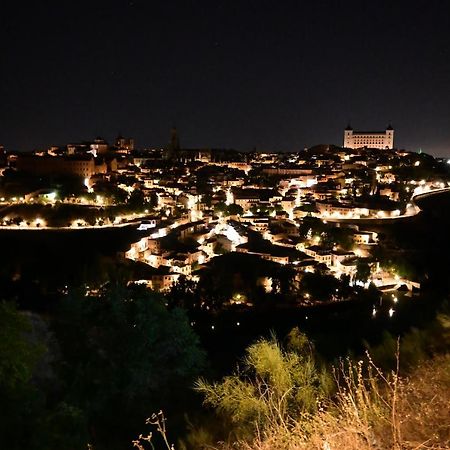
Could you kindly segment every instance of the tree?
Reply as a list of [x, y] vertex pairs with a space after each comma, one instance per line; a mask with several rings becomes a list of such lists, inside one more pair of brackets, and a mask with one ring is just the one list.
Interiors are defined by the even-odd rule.
[[369, 278], [371, 273], [371, 269], [369, 265], [366, 261], [360, 259], [357, 261], [355, 279], [361, 282], [361, 283], [365, 283], [367, 282]]
[[246, 349], [242, 367], [232, 375], [227, 376], [220, 381], [212, 384], [202, 379], [197, 381], [195, 389], [204, 395], [204, 403], [213, 408], [232, 422], [238, 425], [237, 430], [246, 434], [251, 434], [264, 431], [273, 426], [285, 426], [300, 413], [311, 413], [317, 410], [318, 402], [329, 392], [331, 385], [330, 378], [326, 372], [318, 367], [311, 350], [312, 346], [306, 337], [297, 330], [291, 333], [287, 350], [283, 349], [275, 337], [260, 340]]
[[227, 207], [226, 203], [224, 202], [219, 202], [214, 205], [214, 212], [217, 213], [226, 213]]
[[[83, 411], [96, 438], [104, 444], [120, 436], [130, 437], [132, 429], [149, 410], [175, 410], [177, 404], [182, 405], [187, 388], [204, 365], [204, 355], [198, 344], [198, 339], [189, 325], [185, 312], [177, 308], [168, 311], [162, 297], [142, 289], [128, 289], [118, 286], [107, 289], [100, 297], [87, 297], [82, 293], [73, 293], [65, 299], [55, 330], [61, 347], [62, 359], [59, 366], [60, 374], [66, 385], [66, 398], [73, 401], [75, 406]], [[116, 431], [111, 435], [111, 428]]]
[[327, 229], [327, 225], [320, 219], [313, 217], [304, 217], [299, 227], [299, 232], [300, 236], [304, 239], [310, 238], [310, 236], [315, 235], [319, 235]]
[[37, 450], [41, 449], [56, 450], [60, 448], [85, 449], [87, 442], [87, 429], [83, 414], [79, 409], [55, 401], [54, 374], [52, 370], [50, 352], [48, 347], [49, 335], [45, 322], [36, 315], [28, 316], [16, 310], [15, 305], [2, 302], [0, 306], [0, 409], [1, 413], [0, 428], [0, 448]]
[[228, 206], [226, 210], [227, 215], [242, 215], [243, 213], [243, 208], [239, 205], [233, 203], [233, 204], [228, 205]]
[[342, 227], [337, 227], [334, 225], [328, 225], [328, 228], [324, 232], [322, 236], [322, 242], [326, 245], [332, 247], [335, 243], [345, 250], [350, 250], [353, 246], [353, 232], [351, 229]]
[[31, 324], [28, 318], [24, 315], [18, 312], [13, 304], [4, 302], [0, 302], [0, 386], [11, 388], [28, 382], [32, 375], [34, 367], [39, 359], [44, 350], [39, 344], [33, 342], [27, 338], [27, 334], [31, 329]]
[[132, 208], [136, 210], [139, 210], [144, 209], [145, 205], [145, 198], [143, 193], [141, 190], [135, 189], [131, 194], [129, 198], [128, 199], [128, 205]]
[[187, 279], [187, 277], [181, 274], [177, 282], [173, 285], [166, 297], [167, 298], [169, 307], [182, 307], [188, 310], [191, 310], [197, 307], [199, 301], [197, 291], [197, 282]]
[[302, 278], [300, 284], [300, 289], [299, 289], [301, 293], [308, 294], [314, 299], [322, 301], [329, 301], [338, 289], [340, 285], [340, 281], [331, 275], [325, 275], [318, 272], [316, 273], [305, 273]]

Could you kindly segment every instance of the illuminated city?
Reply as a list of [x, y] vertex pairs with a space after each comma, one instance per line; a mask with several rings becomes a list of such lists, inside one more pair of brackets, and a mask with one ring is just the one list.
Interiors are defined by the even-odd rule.
[[376, 450], [450, 449], [450, 233], [450, 219], [449, 12], [443, 4], [412, 5], [317, 2], [288, 4], [179, 2], [95, 0], [88, 2], [11, 3], [5, 7], [2, 33], [5, 67], [1, 75], [0, 172], [0, 448], [40, 450], [74, 449], [115, 450], [130, 448], [160, 450]]

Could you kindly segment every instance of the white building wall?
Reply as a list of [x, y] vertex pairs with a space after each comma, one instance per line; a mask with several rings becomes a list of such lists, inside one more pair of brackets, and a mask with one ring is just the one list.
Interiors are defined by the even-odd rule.
[[344, 147], [347, 148], [355, 149], [363, 147], [373, 148], [388, 149], [393, 149], [394, 130], [387, 129], [385, 132], [375, 133], [355, 132], [352, 130], [344, 130]]

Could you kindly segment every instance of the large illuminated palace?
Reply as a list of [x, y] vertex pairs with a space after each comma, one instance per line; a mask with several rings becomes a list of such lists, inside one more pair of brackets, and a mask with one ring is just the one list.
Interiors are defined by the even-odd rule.
[[385, 131], [354, 131], [350, 124], [344, 131], [344, 147], [355, 149], [365, 147], [370, 148], [389, 149], [393, 148], [394, 131], [391, 125], [388, 126]]

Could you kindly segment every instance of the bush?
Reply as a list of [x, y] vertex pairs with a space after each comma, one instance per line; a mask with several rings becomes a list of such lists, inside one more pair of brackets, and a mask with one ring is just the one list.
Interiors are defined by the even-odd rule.
[[337, 392], [332, 398], [322, 404], [315, 414], [307, 415], [297, 415], [292, 421], [283, 423], [272, 423], [254, 438], [235, 442], [232, 447], [225, 444], [221, 449], [256, 450], [381, 450], [450, 449], [450, 355], [438, 357], [421, 365], [409, 378], [400, 378], [397, 371], [386, 375], [375, 365], [369, 357], [364, 361], [354, 362], [349, 359], [340, 363], [335, 372]]
[[296, 416], [315, 413], [320, 402], [329, 391], [331, 385], [329, 376], [316, 366], [309, 342], [300, 332], [294, 331], [291, 335], [289, 350], [284, 350], [274, 337], [260, 340], [248, 348], [241, 367], [232, 375], [225, 377], [221, 382], [211, 383], [201, 379], [196, 382], [196, 390], [204, 395], [204, 404], [212, 407], [236, 425], [236, 436], [249, 436], [270, 429], [288, 426]]

